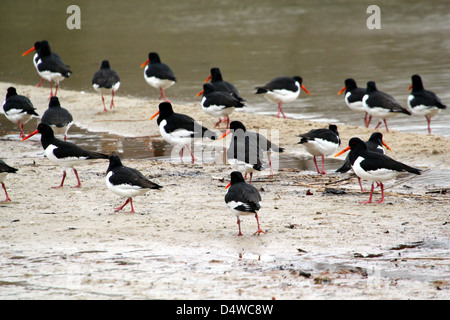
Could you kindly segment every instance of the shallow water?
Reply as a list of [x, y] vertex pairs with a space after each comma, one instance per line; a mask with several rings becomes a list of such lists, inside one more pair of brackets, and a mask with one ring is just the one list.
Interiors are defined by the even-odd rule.
[[[450, 61], [450, 40], [449, 36], [450, 2], [443, 0], [430, 2], [420, 1], [382, 1], [377, 3], [381, 10], [381, 29], [368, 29], [366, 23], [370, 15], [365, 12], [371, 3], [363, 1], [269, 1], [235, 0], [211, 4], [200, 1], [133, 1], [133, 5], [120, 1], [77, 1], [80, 8], [81, 29], [68, 29], [66, 25], [68, 1], [32, 1], [19, 0], [1, 2], [0, 42], [6, 45], [0, 54], [0, 81], [34, 84], [40, 81], [29, 55], [24, 58], [20, 55], [38, 40], [47, 39], [54, 51], [60, 54], [73, 71], [73, 75], [61, 83], [62, 88], [92, 92], [91, 79], [103, 59], [108, 59], [121, 78], [121, 86], [117, 94], [154, 99], [159, 98], [159, 93], [145, 82], [140, 64], [146, 60], [149, 51], [158, 51], [163, 61], [171, 66], [178, 80], [176, 84], [167, 90], [167, 95], [175, 103], [191, 103], [201, 100], [196, 97], [212, 66], [221, 68], [224, 79], [233, 83], [247, 101], [246, 111], [274, 115], [277, 109], [260, 96], [256, 96], [254, 87], [263, 84], [280, 75], [301, 75], [311, 95], [301, 94], [298, 100], [284, 107], [285, 114], [292, 117], [317, 121], [362, 125], [362, 115], [353, 113], [346, 107], [342, 96], [336, 96], [347, 77], [353, 77], [362, 88], [369, 79], [376, 81], [379, 89], [392, 95], [405, 106], [412, 73], [421, 74], [426, 88], [435, 91], [446, 104], [450, 104], [450, 93], [448, 89]], [[400, 115], [388, 122], [391, 129], [427, 134], [425, 118]], [[432, 120], [433, 134], [450, 136], [450, 113], [447, 109]]]

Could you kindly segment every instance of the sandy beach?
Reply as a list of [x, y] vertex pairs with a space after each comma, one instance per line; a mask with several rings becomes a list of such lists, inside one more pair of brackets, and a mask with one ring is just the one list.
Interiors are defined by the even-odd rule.
[[[105, 179], [108, 162], [104, 160], [91, 161], [77, 168], [83, 185], [79, 188], [70, 188], [77, 183], [73, 174], [69, 171], [64, 188], [51, 189], [61, 182], [62, 170], [44, 157], [38, 135], [22, 143], [17, 132], [0, 139], [1, 159], [20, 171], [7, 177], [6, 186], [12, 201], [0, 203], [0, 299], [244, 299], [279, 300], [312, 299], [450, 299], [450, 210], [448, 194], [439, 192], [435, 186], [412, 183], [417, 178], [407, 174], [386, 183], [386, 203], [361, 205], [370, 195], [360, 191], [357, 179], [349, 174], [338, 174], [329, 169], [327, 176], [294, 168], [278, 170], [273, 178], [268, 178], [268, 169], [254, 175], [254, 183], [263, 198], [260, 214], [261, 226], [267, 233], [255, 237], [256, 223], [254, 216], [242, 217], [242, 237], [236, 236], [238, 229], [235, 216], [225, 207], [224, 198], [231, 168], [226, 164], [172, 161], [124, 159], [123, 164], [135, 168], [164, 188], [133, 199], [136, 214], [113, 211], [126, 200], [112, 193], [106, 188]], [[72, 113], [76, 125], [92, 131], [107, 132], [132, 138], [160, 136], [156, 120], [148, 120], [157, 110], [160, 101], [116, 95], [114, 111], [104, 112], [100, 96], [96, 93], [65, 90], [63, 84], [58, 93], [62, 106]], [[446, 158], [450, 149], [450, 139], [433, 135], [401, 133], [392, 128], [388, 134], [382, 127], [385, 140], [392, 149], [388, 156], [423, 170], [424, 175], [450, 171], [450, 163]], [[298, 134], [329, 124], [258, 115], [247, 112], [234, 112], [230, 120], [241, 120], [249, 130], [279, 129], [279, 144], [292, 156], [309, 157], [298, 143]], [[40, 88], [0, 82], [0, 93], [15, 85], [19, 94], [29, 97], [40, 115], [48, 108], [49, 83]], [[202, 112], [199, 101], [187, 105], [173, 104], [175, 111], [188, 114], [212, 130], [217, 120]], [[343, 149], [350, 138], [356, 136], [367, 139], [374, 129], [338, 124]], [[24, 131], [31, 133], [35, 128], [27, 124]], [[378, 188], [374, 199], [379, 201], [380, 193]], [[366, 191], [371, 186], [365, 181]]]

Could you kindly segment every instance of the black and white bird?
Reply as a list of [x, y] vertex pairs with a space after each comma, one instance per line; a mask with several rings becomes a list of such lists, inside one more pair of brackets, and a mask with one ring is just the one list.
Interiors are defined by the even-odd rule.
[[[388, 150], [392, 151], [390, 147], [384, 142], [383, 138], [383, 134], [380, 132], [375, 132], [373, 133], [372, 133], [369, 139], [365, 142], [368, 151], [384, 154], [385, 154], [385, 150], [383, 146], [387, 148]], [[350, 162], [349, 155], [347, 155], [342, 166], [335, 171], [339, 173], [344, 173], [348, 172], [351, 168], [351, 164]], [[360, 186], [362, 192], [364, 192], [361, 181], [361, 178], [358, 177], [358, 179]]]
[[238, 236], [242, 236], [240, 216], [243, 215], [249, 215], [254, 214], [257, 222], [257, 230], [255, 234], [267, 233], [261, 229], [258, 216], [258, 212], [261, 207], [260, 203], [261, 201], [261, 197], [257, 189], [252, 185], [245, 182], [241, 172], [237, 171], [233, 171], [230, 175], [231, 179], [230, 183], [225, 187], [228, 189], [225, 198], [225, 202], [230, 211], [236, 215], [239, 228]]
[[368, 126], [372, 118], [381, 119], [375, 128], [376, 129], [384, 122], [387, 132], [389, 132], [386, 119], [394, 117], [400, 114], [412, 115], [410, 111], [403, 107], [390, 95], [382, 91], [378, 90], [374, 81], [368, 81], [367, 84], [366, 92], [363, 98], [363, 103], [369, 115]]
[[220, 120], [215, 124], [215, 128], [218, 127], [221, 122], [226, 122], [227, 126], [226, 127], [228, 130], [230, 122], [229, 115], [236, 110], [234, 108], [241, 108], [246, 105], [233, 96], [226, 92], [222, 91], [217, 91], [214, 86], [210, 83], [205, 83], [203, 86], [203, 97], [201, 103], [203, 111], [208, 114]]
[[358, 87], [356, 81], [352, 78], [347, 78], [344, 83], [345, 83], [344, 87], [338, 92], [338, 96], [344, 92], [346, 93], [344, 99], [346, 104], [352, 111], [359, 112], [365, 112], [364, 123], [365, 127], [368, 127], [368, 115], [365, 107], [362, 101], [363, 97], [366, 92], [366, 88], [362, 88]]
[[41, 118], [41, 122], [49, 124], [52, 128], [55, 134], [63, 135], [65, 141], [67, 138], [67, 133], [72, 125], [73, 123], [73, 117], [67, 109], [61, 107], [58, 97], [54, 96], [50, 98], [49, 107], [44, 113]]
[[218, 140], [222, 139], [229, 134], [232, 133], [232, 138], [226, 152], [227, 161], [233, 169], [234, 171], [245, 172], [245, 179], [247, 178], [247, 174], [250, 173], [249, 183], [253, 182], [252, 181], [254, 171], [262, 171], [263, 167], [263, 142], [259, 146], [258, 135], [248, 132], [247, 133], [245, 126], [240, 122], [234, 121], [230, 123], [230, 129], [225, 132]]
[[2, 160], [0, 160], [0, 183], [1, 183], [5, 193], [6, 197], [6, 199], [2, 202], [6, 202], [11, 201], [11, 199], [8, 194], [4, 182], [9, 174], [11, 173], [15, 173], [19, 170], [8, 165]]
[[336, 157], [350, 150], [349, 159], [353, 170], [357, 176], [364, 180], [368, 180], [372, 182], [371, 190], [369, 200], [361, 203], [371, 203], [374, 189], [374, 183], [377, 182], [381, 189], [381, 199], [378, 203], [384, 203], [384, 187], [383, 182], [394, 178], [401, 173], [406, 172], [412, 173], [417, 175], [421, 175], [421, 170], [404, 164], [389, 157], [384, 154], [370, 151], [368, 151], [367, 146], [361, 139], [354, 137], [350, 139], [348, 147], [347, 147], [335, 155]]
[[[306, 133], [298, 135], [302, 139], [297, 143], [303, 145], [308, 153], [310, 153], [313, 157], [314, 163], [319, 174], [326, 174], [324, 167], [324, 158], [336, 152], [341, 143], [338, 131], [336, 125], [331, 124], [328, 128], [323, 128], [313, 129]], [[323, 169], [319, 170], [316, 159], [319, 155], [322, 159], [322, 168]]]
[[72, 169], [77, 179], [78, 183], [75, 188], [81, 187], [81, 182], [79, 178], [77, 170], [75, 169], [75, 165], [82, 164], [88, 160], [97, 159], [108, 159], [108, 155], [96, 152], [86, 150], [72, 143], [55, 138], [52, 128], [47, 123], [40, 123], [34, 132], [22, 139], [22, 142], [39, 133], [41, 134], [41, 144], [44, 150], [45, 156], [53, 163], [63, 168], [63, 177], [60, 185], [53, 188], [62, 188], [66, 177], [66, 170], [70, 168]]
[[104, 111], [108, 111], [105, 105], [104, 94], [108, 94], [111, 93], [111, 98], [110, 109], [115, 108], [114, 101], [114, 97], [120, 86], [120, 78], [118, 74], [115, 70], [111, 69], [110, 65], [109, 60], [103, 60], [101, 64], [100, 69], [96, 71], [92, 79], [92, 83], [93, 89], [97, 92], [101, 94], [102, 101], [103, 103]]
[[[224, 80], [223, 79], [220, 69], [217, 67], [215, 67], [210, 69], [210, 74], [205, 81], [206, 82], [210, 81], [210, 82], [214, 87], [215, 91], [219, 91], [226, 92], [228, 93], [241, 102], [243, 102], [246, 100], [241, 97], [239, 92], [237, 88], [231, 83]], [[199, 96], [203, 95], [203, 90], [196, 95]]]
[[6, 98], [3, 105], [3, 109], [4, 113], [8, 120], [14, 123], [18, 124], [20, 131], [20, 138], [23, 138], [25, 136], [24, 131], [24, 125], [28, 122], [34, 117], [40, 117], [37, 113], [35, 108], [29, 98], [22, 95], [18, 95], [15, 87], [9, 87], [7, 90]]
[[[227, 153], [227, 157], [230, 156], [228, 160], [237, 171], [240, 168], [249, 166], [241, 162], [237, 157], [231, 153], [238, 152], [238, 146], [244, 146], [245, 149], [245, 143], [238, 144], [237, 140], [240, 138], [243, 139], [248, 139], [249, 146], [253, 146], [247, 150], [254, 150], [254, 147], [262, 153], [258, 154], [263, 158], [263, 152], [267, 152], [267, 154], [270, 170], [270, 176], [273, 176], [273, 171], [271, 158], [270, 156], [271, 152], [283, 153], [285, 149], [273, 143], [262, 134], [257, 132], [248, 131], [243, 123], [239, 121], [232, 121], [230, 124], [230, 129], [225, 132], [219, 139], [223, 138], [230, 133], [239, 130], [243, 133], [237, 132], [236, 141], [232, 140], [233, 145], [229, 144], [231, 148], [228, 148]], [[247, 174], [247, 170], [243, 170]], [[240, 151], [245, 153], [245, 150]]]
[[197, 122], [191, 117], [187, 115], [174, 112], [171, 103], [167, 102], [163, 102], [159, 104], [159, 110], [149, 119], [151, 120], [157, 116], [157, 123], [159, 127], [162, 138], [170, 144], [180, 149], [181, 149], [181, 162], [183, 162], [183, 153], [185, 148], [190, 152], [192, 159], [192, 163], [194, 163], [195, 159], [190, 147], [193, 141], [196, 139], [208, 138], [212, 140], [217, 140], [217, 135], [213, 132]]
[[302, 83], [303, 79], [297, 75], [293, 77], [279, 77], [275, 78], [265, 85], [260, 87], [256, 87], [256, 94], [263, 94], [268, 101], [273, 103], [278, 104], [278, 112], [276, 117], [280, 117], [280, 113], [285, 119], [286, 117], [282, 109], [283, 104], [286, 103], [293, 102], [299, 96], [302, 88], [309, 96], [310, 94], [309, 92]]
[[122, 210], [130, 202], [131, 209], [130, 213], [135, 213], [132, 197], [144, 194], [145, 193], [152, 189], [160, 189], [163, 187], [146, 178], [140, 171], [123, 165], [119, 156], [117, 155], [109, 155], [109, 165], [107, 170], [106, 181], [107, 188], [114, 193], [122, 197], [126, 197], [127, 199], [123, 205], [114, 209], [116, 212]]
[[145, 67], [144, 73], [144, 77], [147, 83], [156, 89], [160, 90], [161, 94], [159, 98], [160, 99], [164, 98], [165, 102], [170, 102], [165, 93], [165, 89], [169, 88], [175, 84], [176, 80], [174, 73], [170, 67], [166, 64], [162, 63], [158, 53], [154, 52], [150, 52], [148, 56], [149, 57], [141, 66], [141, 68]]
[[[50, 97], [57, 95], [57, 91], [59, 87], [59, 83], [65, 79], [65, 78], [69, 78], [72, 73], [69, 66], [61, 59], [59, 55], [52, 53], [48, 41], [45, 40], [36, 42], [33, 47], [22, 54], [24, 56], [33, 51], [37, 51], [33, 58], [33, 62], [35, 66], [40, 77], [50, 82], [51, 90]], [[53, 95], [53, 81], [56, 85], [55, 92]]]
[[443, 104], [438, 96], [434, 92], [424, 89], [421, 77], [416, 74], [411, 77], [412, 83], [409, 88], [411, 92], [407, 100], [409, 109], [410, 109], [413, 115], [425, 116], [427, 121], [428, 129], [428, 133], [431, 134], [431, 118], [435, 116], [442, 110], [447, 108], [447, 106]]

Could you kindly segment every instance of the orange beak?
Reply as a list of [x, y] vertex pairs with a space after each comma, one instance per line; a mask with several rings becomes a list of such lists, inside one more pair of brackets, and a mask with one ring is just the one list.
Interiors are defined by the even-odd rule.
[[411, 84], [408, 89], [409, 92], [411, 90], [413, 85]]
[[383, 141], [382, 140], [382, 144], [390, 151], [392, 151], [390, 147]]
[[149, 63], [149, 59], [145, 61], [140, 67], [143, 68]]
[[301, 88], [309, 95], [312, 95], [310, 93], [303, 84], [301, 84]]
[[232, 131], [229, 129], [227, 129], [225, 133], [220, 137], [219, 137], [217, 141], [222, 139]]
[[209, 75], [205, 81], [206, 84], [212, 77], [211, 74], [210, 77]]
[[35, 49], [34, 45], [33, 47], [23, 53], [22, 56], [24, 56], [30, 53], [35, 50]]
[[36, 130], [30, 134], [22, 139], [21, 141], [24, 141], [38, 133], [40, 132], [37, 130]]
[[348, 146], [334, 156], [335, 157], [337, 157], [350, 150], [350, 147]]
[[231, 186], [231, 182], [230, 182], [226, 185], [225, 189], [227, 189]]
[[150, 119], [150, 120], [154, 119], [158, 114], [159, 116], [159, 109]]
[[338, 93], [338, 95], [341, 95], [346, 89], [345, 85]]
[[198, 97], [204, 94], [202, 93], [205, 91], [201, 90], [196, 96]]

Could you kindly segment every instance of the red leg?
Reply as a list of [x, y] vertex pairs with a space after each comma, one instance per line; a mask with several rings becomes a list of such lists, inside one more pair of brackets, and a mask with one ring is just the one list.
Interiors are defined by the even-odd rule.
[[372, 117], [370, 114], [369, 117], [368, 116], [366, 127], [368, 128], [372, 119]]
[[119, 207], [115, 208], [114, 209], [115, 212], [117, 212], [121, 210], [129, 203], [131, 198], [127, 198], [127, 199], [123, 205]]
[[23, 131], [23, 129], [24, 125], [22, 123], [18, 122], [18, 123], [20, 130], [20, 137], [23, 138], [25, 137], [25, 135]]
[[384, 186], [382, 182], [378, 183], [380, 184], [381, 192], [381, 200], [376, 203], [383, 203], [384, 201]]
[[34, 86], [38, 87], [41, 87], [44, 80], [44, 78], [41, 78], [39, 82]]
[[75, 188], [81, 187], [81, 182], [79, 178], [77, 170], [74, 168], [73, 169], [73, 170], [77, 179], [78, 183], [77, 185], [72, 188]]
[[358, 176], [358, 179], [361, 191], [364, 192], [364, 191], [361, 180]]
[[374, 189], [374, 183], [372, 183], [371, 188], [370, 196], [368, 201], [364, 202], [361, 202], [361, 204], [367, 204], [372, 202], [372, 197]]
[[111, 110], [114, 106], [115, 108], [114, 102], [114, 98], [115, 92], [116, 91], [112, 90], [112, 96], [111, 101], [110, 108]]
[[325, 170], [324, 169], [324, 158], [325, 158], [323, 154], [322, 157], [322, 170], [321, 174], [326, 174]]
[[64, 169], [63, 174], [63, 175], [61, 183], [59, 186], [53, 187], [51, 188], [55, 188], [55, 189], [63, 187], [64, 182], [66, 177], [66, 172]]
[[3, 183], [2, 182], [2, 186], [4, 190], [6, 197], [6, 199], [2, 202], [6, 202], [11, 201], [10, 197], [8, 195], [5, 184]]
[[159, 99], [164, 98], [165, 102], [170, 102], [166, 96], [164, 90], [165, 89], [160, 88], [160, 90], [161, 94]]
[[316, 158], [317, 157], [313, 156], [314, 163], [316, 167], [317, 172], [320, 174], [320, 171], [317, 164]]
[[386, 129], [387, 132], [389, 132], [389, 131], [386, 119], [383, 119]]
[[271, 160], [270, 155], [268, 155], [268, 159], [270, 168], [270, 173], [269, 177], [273, 177], [273, 172]]
[[258, 229], [257, 230], [255, 233], [256, 234], [259, 236], [262, 233], [267, 233], [265, 232], [261, 229], [257, 213], [255, 213], [255, 217], [257, 222]]
[[382, 121], [380, 121], [375, 128], [376, 129], [381, 125]]
[[240, 226], [241, 223], [239, 217], [237, 217], [237, 223], [239, 228], [239, 232], [237, 236], [242, 236], [243, 235], [241, 231], [241, 224]]
[[105, 102], [103, 94], [103, 92], [101, 96], [104, 109], [104, 111], [108, 111], [107, 110], [105, 106]]
[[251, 184], [252, 180], [253, 172], [250, 172], [249, 184]]
[[427, 121], [428, 127], [428, 133], [431, 134], [431, 118], [429, 116], [425, 116]]

